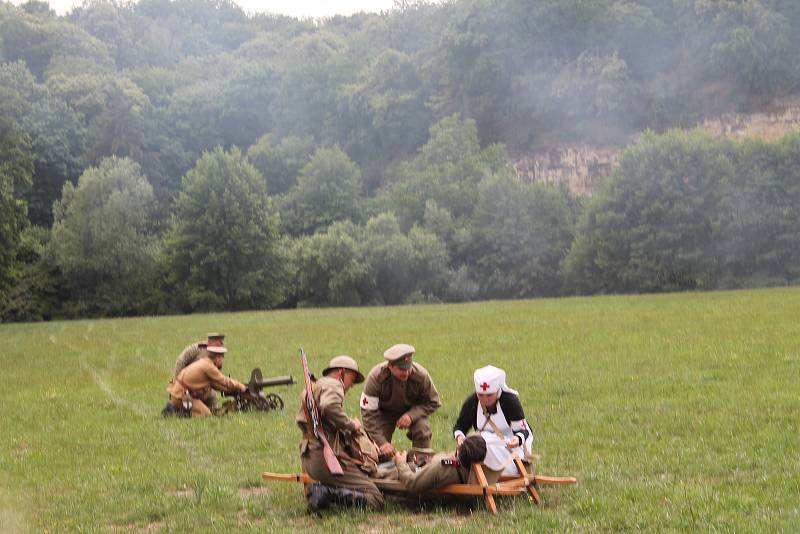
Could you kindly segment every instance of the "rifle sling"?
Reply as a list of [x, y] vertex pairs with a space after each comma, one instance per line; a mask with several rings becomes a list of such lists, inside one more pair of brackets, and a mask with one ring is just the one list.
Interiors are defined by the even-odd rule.
[[[304, 414], [306, 421], [305, 429], [303, 433], [303, 438], [310, 441], [317, 438], [314, 435], [312, 430], [310, 433], [309, 428], [312, 426], [311, 419], [304, 396], [302, 405]], [[334, 455], [340, 460], [359, 466], [365, 463], [361, 460], [355, 459], [344, 453], [334, 451]], [[319, 421], [321, 428], [322, 426], [321, 413], [320, 416]], [[337, 431], [337, 435], [336, 439], [339, 439]], [[325, 431], [324, 427], [320, 430]], [[332, 451], [333, 447], [331, 447]]]

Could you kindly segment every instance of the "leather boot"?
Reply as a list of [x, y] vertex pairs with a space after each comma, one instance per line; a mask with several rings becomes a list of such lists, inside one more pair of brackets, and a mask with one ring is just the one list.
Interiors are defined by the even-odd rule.
[[340, 505], [349, 506], [356, 506], [365, 507], [367, 503], [366, 493], [363, 491], [337, 487], [331, 487], [330, 490], [336, 503]]
[[308, 498], [308, 512], [315, 515], [320, 515], [321, 511], [327, 507], [333, 499], [333, 492], [334, 488], [318, 483], [314, 483], [309, 487]]
[[177, 409], [173, 406], [171, 402], [168, 401], [165, 406], [161, 413], [162, 417], [169, 417], [178, 415]]

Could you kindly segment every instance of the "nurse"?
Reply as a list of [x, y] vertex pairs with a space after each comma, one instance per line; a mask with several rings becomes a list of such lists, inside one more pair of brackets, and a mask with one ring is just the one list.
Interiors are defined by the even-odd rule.
[[487, 446], [487, 452], [484, 465], [499, 475], [514, 475], [518, 474], [514, 461], [514, 456], [524, 460], [531, 456], [534, 436], [525, 418], [518, 392], [507, 386], [505, 371], [490, 365], [477, 369], [474, 373], [475, 392], [465, 400], [453, 429], [454, 436], [458, 445], [462, 443], [470, 429], [475, 429], [483, 436]]

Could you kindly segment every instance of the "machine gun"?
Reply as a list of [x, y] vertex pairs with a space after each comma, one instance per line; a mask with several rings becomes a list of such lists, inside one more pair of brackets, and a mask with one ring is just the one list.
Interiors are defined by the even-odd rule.
[[233, 391], [221, 394], [232, 399], [223, 403], [218, 413], [220, 415], [235, 412], [282, 410], [284, 406], [284, 402], [279, 395], [273, 393], [265, 394], [262, 389], [269, 387], [294, 384], [296, 383], [291, 375], [275, 377], [264, 379], [259, 367], [252, 370], [250, 381], [246, 384], [248, 389], [244, 392]]

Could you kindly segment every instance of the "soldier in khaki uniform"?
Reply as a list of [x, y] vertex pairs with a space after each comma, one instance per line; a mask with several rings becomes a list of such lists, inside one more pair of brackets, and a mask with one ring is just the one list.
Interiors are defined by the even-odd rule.
[[[385, 502], [380, 491], [364, 472], [356, 465], [340, 457], [341, 451], [334, 449], [344, 472], [342, 475], [331, 475], [324, 460], [322, 443], [314, 434], [306, 415], [305, 401], [301, 400], [301, 406], [296, 418], [296, 422], [303, 433], [300, 449], [302, 469], [319, 482], [306, 487], [309, 512], [317, 514], [331, 502], [348, 505], [364, 505], [380, 510]], [[323, 377], [316, 381], [312, 387], [315, 402], [320, 412], [321, 424], [332, 447], [344, 441], [335, 435], [358, 431], [361, 427], [361, 422], [357, 419], [347, 417], [343, 407], [344, 396], [354, 383], [360, 383], [365, 380], [354, 359], [343, 354], [332, 359], [328, 367], [323, 370]]]
[[177, 412], [183, 407], [184, 399], [191, 398], [191, 415], [205, 416], [212, 415], [210, 396], [214, 390], [229, 392], [234, 391], [246, 392], [247, 386], [236, 380], [225, 376], [221, 371], [227, 349], [219, 346], [208, 346], [206, 350], [207, 355], [182, 370], [169, 388], [170, 398], [170, 403]]
[[183, 369], [206, 355], [206, 346], [224, 346], [223, 340], [225, 336], [218, 333], [209, 333], [207, 337], [207, 341], [202, 341], [196, 342], [184, 348], [176, 360], [174, 369], [173, 378], [176, 378]]
[[[193, 343], [185, 348], [178, 357], [175, 362], [173, 377], [173, 382], [184, 368], [205, 357], [207, 354], [206, 348], [209, 346], [216, 346], [223, 347], [224, 334], [216, 333], [209, 333], [207, 336], [207, 341], [201, 341]], [[208, 398], [208, 406], [213, 410], [218, 408], [218, 399], [213, 390]]]
[[411, 360], [416, 348], [406, 344], [397, 344], [384, 351], [385, 362], [377, 365], [369, 373], [360, 401], [361, 412], [367, 434], [375, 441], [383, 455], [391, 455], [396, 452], [391, 442], [395, 428], [408, 429], [407, 435], [415, 449], [426, 450], [430, 447], [432, 434], [428, 417], [441, 406], [439, 395], [427, 370]]
[[457, 483], [474, 483], [474, 476], [471, 469], [472, 464], [484, 460], [486, 453], [486, 443], [480, 435], [472, 435], [462, 441], [455, 453], [440, 453], [433, 456], [427, 464], [413, 471], [406, 460], [406, 453], [397, 453], [394, 458], [397, 469], [397, 477], [402, 482], [405, 489], [412, 493], [419, 493]]

